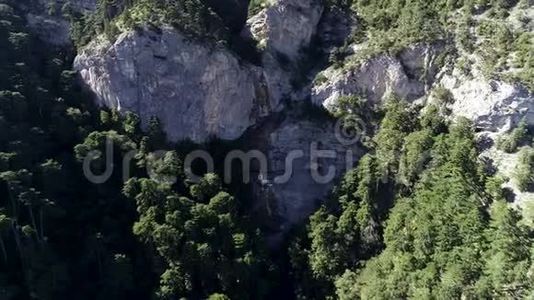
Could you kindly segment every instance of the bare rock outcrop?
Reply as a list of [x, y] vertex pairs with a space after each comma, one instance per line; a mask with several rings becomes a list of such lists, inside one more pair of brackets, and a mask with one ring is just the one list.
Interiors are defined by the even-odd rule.
[[320, 1], [316, 0], [273, 0], [269, 6], [250, 18], [242, 33], [244, 37], [252, 38], [258, 42], [259, 47], [263, 49], [262, 63], [265, 70], [266, 78], [272, 98], [279, 102], [286, 98], [291, 98], [292, 90], [292, 80], [298, 61], [302, 56], [302, 50], [310, 46], [311, 41], [316, 33], [323, 11], [323, 7]]
[[316, 82], [312, 89], [312, 101], [317, 105], [321, 105], [328, 108], [336, 104], [337, 100], [342, 96], [355, 94], [363, 96], [372, 103], [379, 103], [387, 96], [393, 94], [407, 100], [415, 100], [424, 96], [428, 91], [439, 69], [438, 59], [445, 49], [444, 45], [438, 43], [433, 45], [423, 44], [417, 44], [402, 51], [396, 56], [385, 54], [379, 55], [354, 66], [341, 69], [329, 68], [318, 76], [324, 79]]
[[471, 69], [472, 75], [466, 75], [456, 68], [449, 74], [445, 74], [441, 79], [439, 84], [449, 90], [454, 99], [450, 107], [452, 118], [465, 117], [473, 121], [478, 133], [478, 138], [484, 146], [480, 155], [481, 160], [490, 164], [498, 176], [507, 179], [503, 186], [508, 192], [509, 200], [516, 206], [521, 207], [534, 200], [534, 194], [520, 191], [514, 179], [514, 173], [519, 162], [520, 152], [507, 153], [497, 148], [498, 139], [511, 132], [524, 119], [529, 126], [534, 126], [534, 94], [525, 87], [518, 83], [512, 83], [497, 79], [488, 79], [475, 67]]
[[[162, 121], [171, 140], [190, 139], [199, 143], [212, 136], [229, 140], [236, 139], [259, 119], [281, 108], [280, 102], [292, 92], [291, 79], [291, 67], [286, 66], [280, 56], [288, 58], [290, 64], [297, 60], [301, 49], [308, 46], [320, 20], [323, 8], [319, 1], [279, 0], [251, 19], [245, 31], [253, 38], [262, 37], [266, 43], [262, 67], [256, 67], [243, 62], [232, 53], [222, 47], [216, 47], [205, 42], [197, 42], [187, 39], [177, 31], [169, 27], [161, 27], [161, 33], [145, 29], [139, 32], [125, 32], [112, 44], [102, 39], [97, 39], [81, 50], [75, 61], [75, 69], [79, 71], [83, 80], [95, 93], [101, 105], [138, 113], [145, 124], [152, 115], [158, 117]], [[259, 22], [258, 27], [252, 26], [254, 22]]]
[[317, 29], [323, 10], [321, 3], [317, 0], [277, 0], [267, 8], [249, 19], [245, 33], [258, 40], [261, 46], [265, 47], [268, 52], [277, 52], [288, 57], [289, 59], [294, 60], [298, 58], [300, 49], [308, 46]]
[[445, 75], [440, 82], [442, 86], [449, 90], [452, 94], [454, 98], [454, 102], [451, 107], [454, 116], [462, 116], [472, 120], [477, 128], [481, 131], [503, 133], [513, 129], [524, 117], [528, 124], [534, 125], [534, 95], [525, 88], [519, 84], [515, 84], [497, 80], [488, 80], [481, 76], [467, 78], [462, 75], [457, 75], [456, 71], [451, 75]]
[[271, 107], [263, 73], [260, 68], [242, 62], [234, 55], [224, 48], [201, 43], [187, 38], [171, 27], [163, 27], [156, 31], [147, 29], [122, 33], [113, 44], [103, 39], [96, 39], [81, 51], [75, 60], [74, 66], [80, 73], [83, 80], [97, 96], [98, 104], [124, 111], [131, 111], [137, 113], [145, 125], [151, 117], [157, 117], [163, 124], [169, 138], [173, 141], [188, 139], [197, 142], [203, 142], [212, 136], [229, 140], [237, 139], [260, 118], [270, 113]]

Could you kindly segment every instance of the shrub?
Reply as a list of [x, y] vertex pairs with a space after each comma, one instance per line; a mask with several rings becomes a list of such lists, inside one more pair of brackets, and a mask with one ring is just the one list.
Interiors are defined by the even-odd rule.
[[268, 3], [268, 1], [266, 0], [251, 0], [250, 2], [248, 12], [249, 10], [249, 17], [258, 13], [263, 9], [267, 7]]
[[528, 136], [528, 127], [526, 121], [522, 120], [519, 124], [517, 128], [516, 128], [507, 136], [502, 137], [498, 139], [497, 144], [497, 148], [502, 151], [509, 153], [513, 153], [517, 151], [517, 149], [521, 144], [525, 142]]
[[329, 80], [328, 79], [323, 73], [318, 73], [314, 80], [314, 85], [321, 85]]
[[439, 106], [444, 106], [455, 103], [454, 102], [454, 97], [450, 90], [441, 85], [439, 85], [434, 89], [433, 94], [436, 99]]
[[514, 178], [520, 191], [522, 192], [526, 192], [531, 190], [534, 183], [534, 150], [530, 147], [525, 147], [521, 152], [517, 166], [514, 174]]

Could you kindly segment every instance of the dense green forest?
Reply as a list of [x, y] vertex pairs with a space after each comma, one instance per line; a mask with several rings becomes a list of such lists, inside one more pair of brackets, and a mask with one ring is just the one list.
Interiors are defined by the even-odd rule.
[[[179, 175], [181, 170], [181, 159], [174, 150], [161, 157], [150, 155], [151, 151], [175, 148], [167, 143], [156, 119], [152, 121], [148, 132], [141, 132], [138, 118], [132, 114], [121, 116], [112, 111], [100, 111], [91, 105], [90, 98], [76, 82], [76, 74], [71, 70], [72, 52], [49, 49], [28, 32], [13, 3], [0, 3], [1, 25], [1, 46], [0, 124], [1, 128], [0, 199], [1, 252], [0, 299], [148, 299], [153, 295], [163, 299], [172, 299], [179, 295], [195, 298], [204, 298], [218, 292], [241, 298], [263, 298], [274, 281], [269, 279], [274, 269], [267, 258], [259, 233], [247, 219], [238, 200], [226, 192], [216, 174], [207, 175], [200, 183], [193, 185], [185, 181], [183, 174], [177, 182], [162, 183], [148, 178], [144, 165], [147, 161], [158, 176]], [[135, 177], [123, 185], [121, 174], [117, 171], [107, 184], [94, 186], [83, 175], [81, 161], [92, 150], [105, 150], [106, 138], [113, 141], [118, 166], [121, 162], [121, 154], [134, 149], [139, 151], [131, 165]], [[95, 172], [106, 166], [103, 158], [91, 164]]]
[[[288, 236], [285, 248], [274, 254], [266, 247], [261, 229], [251, 218], [246, 194], [222, 184], [218, 174], [206, 174], [199, 183], [193, 184], [183, 175], [182, 161], [191, 144], [168, 144], [157, 118], [143, 132], [138, 116], [96, 108], [71, 69], [74, 51], [50, 48], [29, 32], [15, 0], [0, 0], [0, 299], [269, 299], [275, 297], [288, 299], [534, 299], [534, 230], [518, 211], [510, 208], [501, 185], [503, 179], [494, 176], [478, 158], [473, 126], [466, 119], [451, 123], [444, 106], [414, 107], [393, 96], [376, 114], [382, 117], [376, 133], [368, 140], [369, 151], [308, 220]], [[221, 18], [221, 12], [210, 3], [198, 0], [173, 1], [137, 0], [109, 15], [109, 7], [119, 2], [108, 1], [91, 17], [72, 16], [74, 37], [80, 47], [95, 33], [115, 34], [122, 26], [133, 27], [143, 22], [170, 23], [197, 36], [207, 36], [232, 43], [232, 18]], [[357, 7], [369, 31], [388, 32], [383, 43], [390, 47], [444, 35], [442, 24], [450, 11], [468, 5], [460, 1], [360, 1], [329, 4]], [[138, 154], [130, 161], [133, 178], [124, 183], [118, 169], [107, 183], [95, 185], [86, 180], [82, 168], [83, 159], [93, 150], [105, 151], [107, 138], [113, 141], [115, 165], [121, 166], [123, 155], [134, 149]], [[533, 185], [534, 155], [531, 147], [521, 149], [521, 164], [516, 177], [526, 191]], [[502, 142], [502, 148], [514, 153], [524, 144], [528, 128], [523, 124]], [[345, 116], [362, 110], [360, 98], [347, 96], [339, 113]], [[464, 1], [494, 8], [497, 16], [511, 4], [504, 0]], [[107, 166], [102, 156], [91, 165], [96, 174]], [[150, 152], [166, 148], [166, 154], [157, 156]], [[147, 163], [155, 174], [147, 174]], [[411, 17], [424, 23], [411, 22]]]
[[305, 297], [335, 297], [343, 299], [529, 299], [534, 296], [532, 255], [533, 245], [532, 229], [525, 226], [519, 213], [507, 205], [501, 179], [489, 175], [484, 165], [478, 161], [472, 126], [468, 120], [461, 120], [453, 125], [447, 125], [443, 118], [436, 116], [437, 107], [429, 107], [419, 118], [413, 118], [413, 110], [401, 101], [392, 99], [387, 108], [379, 130], [374, 139], [375, 146], [372, 152], [363, 158], [356, 169], [348, 174], [331, 199], [312, 216], [305, 233], [292, 244], [291, 261], [297, 275], [297, 291]]

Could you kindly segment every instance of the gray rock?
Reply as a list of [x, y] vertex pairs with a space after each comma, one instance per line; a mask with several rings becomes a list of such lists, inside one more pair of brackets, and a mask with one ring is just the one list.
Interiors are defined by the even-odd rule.
[[246, 35], [250, 35], [260, 42], [260, 45], [266, 48], [268, 52], [277, 52], [292, 60], [298, 59], [300, 50], [304, 47], [308, 46], [313, 36], [316, 32], [323, 10], [321, 3], [317, 0], [277, 0], [274, 4], [263, 10], [258, 14], [249, 19], [245, 33]]
[[145, 125], [152, 116], [159, 117], [171, 141], [190, 139], [196, 142], [202, 142], [213, 136], [228, 140], [237, 139], [260, 118], [267, 115], [271, 110], [269, 95], [262, 70], [238, 60], [229, 50], [188, 39], [171, 27], [162, 27], [159, 33], [148, 29], [123, 33], [113, 45], [101, 38], [94, 41], [81, 51], [75, 60], [74, 66], [80, 73], [83, 80], [96, 94], [99, 104], [123, 111], [133, 111], [139, 115]]
[[[254, 190], [256, 212], [268, 220], [263, 222], [268, 224], [271, 232], [270, 239], [274, 246], [295, 224], [300, 224], [316, 210], [329, 195], [332, 189], [346, 171], [351, 169], [357, 160], [363, 155], [363, 151], [355, 141], [348, 142], [336, 133], [336, 125], [330, 121], [312, 121], [293, 116], [289, 116], [282, 121], [269, 125], [265, 125], [253, 133], [252, 144], [256, 143], [263, 152], [268, 154], [268, 173], [266, 177], [258, 178], [258, 173], [255, 174]], [[319, 175], [326, 176], [331, 170], [335, 173], [331, 180], [323, 181], [311, 174], [313, 170], [317, 171]], [[327, 151], [336, 157], [314, 159], [312, 153], [322, 156], [318, 151]], [[294, 155], [295, 160], [286, 161]], [[284, 174], [292, 174], [284, 179]]]
[[265, 71], [265, 75], [273, 103], [280, 103], [285, 99], [292, 99], [294, 91], [292, 84], [293, 73], [298, 72], [296, 64], [301, 57], [301, 50], [309, 46], [316, 31], [324, 9], [319, 0], [275, 0], [269, 6], [250, 18], [242, 33], [243, 37], [255, 39], [264, 51], [262, 62]]
[[336, 104], [337, 99], [342, 96], [355, 94], [363, 96], [369, 101], [375, 104], [379, 103], [387, 96], [393, 94], [410, 101], [423, 97], [429, 89], [439, 69], [435, 59], [446, 49], [440, 44], [429, 45], [423, 44], [418, 44], [403, 51], [396, 57], [386, 54], [379, 55], [355, 66], [344, 69], [328, 69], [322, 73], [326, 81], [316, 83], [312, 88], [312, 102], [329, 108]]
[[[75, 62], [75, 68], [80, 71], [82, 78], [95, 93], [100, 104], [139, 114], [145, 123], [152, 116], [157, 116], [164, 123], [171, 140], [190, 139], [199, 143], [212, 136], [229, 140], [238, 138], [246, 129], [255, 124], [258, 119], [281, 109], [281, 101], [291, 93], [291, 72], [280, 60], [279, 53], [296, 60], [301, 49], [309, 45], [322, 13], [322, 7], [318, 1], [281, 0], [249, 20], [248, 32], [256, 38], [260, 33], [255, 30], [264, 31], [267, 47], [263, 60], [263, 69], [243, 63], [227, 50], [220, 48], [216, 49], [204, 43], [188, 41], [179, 33], [169, 27], [163, 28], [161, 35], [146, 30], [142, 33], [123, 33], [113, 46], [101, 38], [93, 42], [80, 52]], [[250, 24], [261, 24], [256, 27]]]
[[454, 103], [451, 107], [454, 116], [462, 116], [472, 120], [479, 129], [483, 131], [496, 132], [502, 133], [513, 129], [521, 119], [525, 118], [530, 125], [534, 125], [534, 95], [521, 85], [494, 80], [488, 80], [481, 76], [477, 76], [473, 78], [468, 78], [458, 75], [456, 72], [452, 75], [445, 75], [439, 83], [450, 91], [454, 97]]

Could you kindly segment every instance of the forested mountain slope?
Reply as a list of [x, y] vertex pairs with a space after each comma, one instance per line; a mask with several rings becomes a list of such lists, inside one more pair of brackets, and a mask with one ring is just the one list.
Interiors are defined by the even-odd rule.
[[[534, 4], [529, 0], [223, 0], [0, 0], [0, 299], [320, 299], [530, 299], [534, 297], [534, 214], [533, 83]], [[227, 171], [227, 160], [239, 150], [265, 154], [265, 163], [259, 158], [250, 169]], [[201, 150], [213, 159], [214, 168], [195, 164], [188, 170], [188, 155]], [[196, 181], [190, 171], [202, 174]], [[290, 176], [283, 180], [291, 161]], [[328, 154], [317, 161], [317, 152]]]

